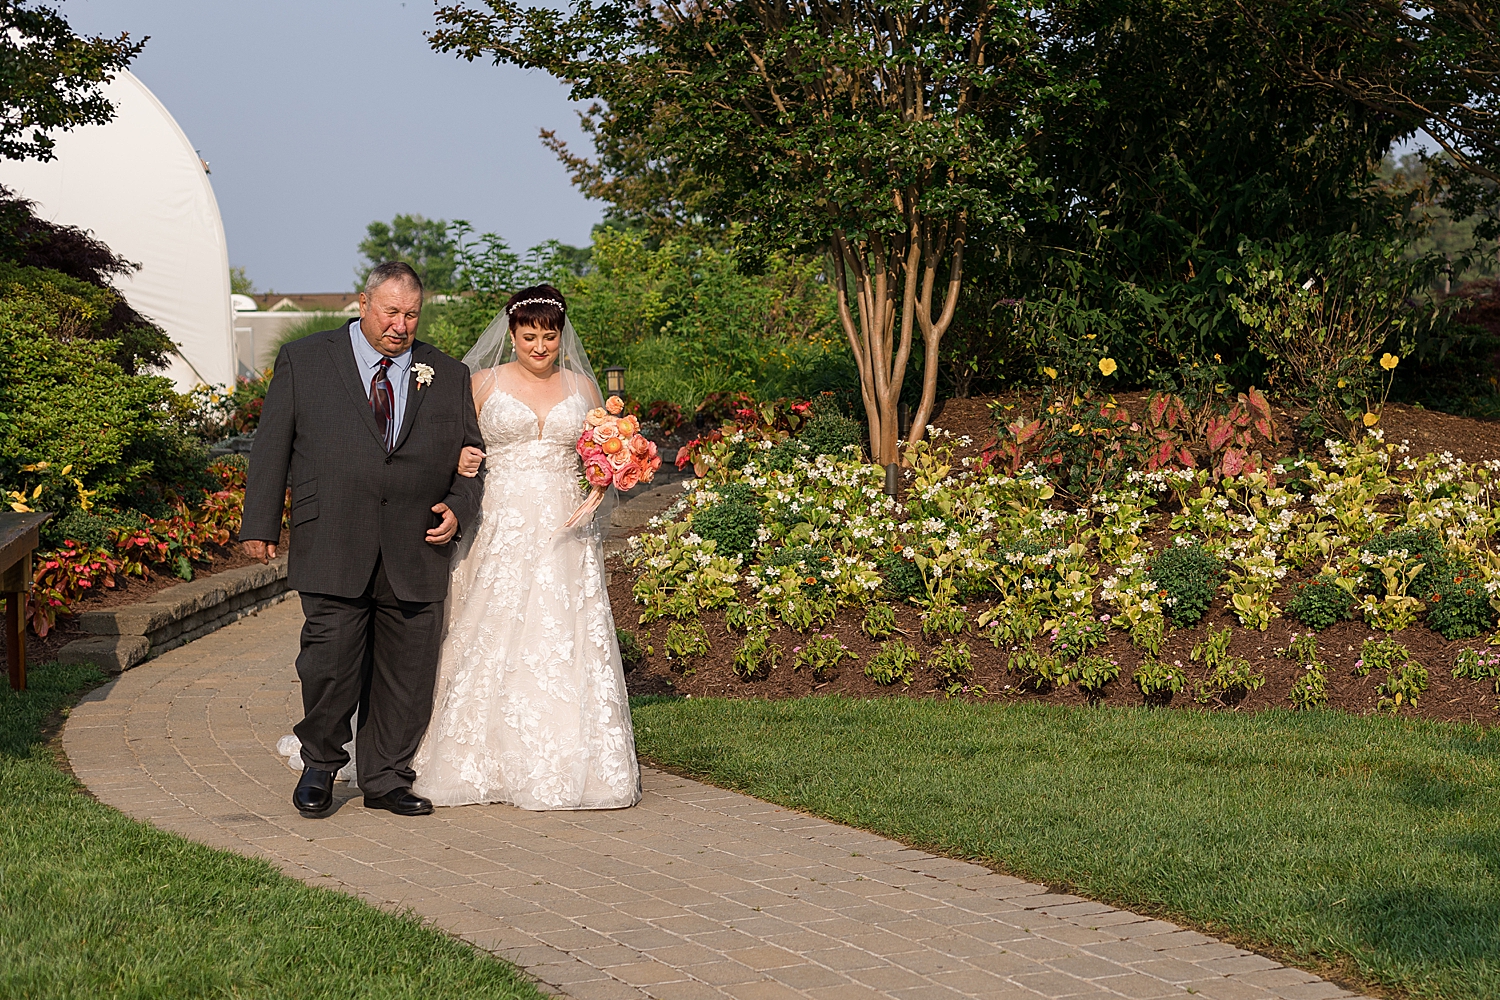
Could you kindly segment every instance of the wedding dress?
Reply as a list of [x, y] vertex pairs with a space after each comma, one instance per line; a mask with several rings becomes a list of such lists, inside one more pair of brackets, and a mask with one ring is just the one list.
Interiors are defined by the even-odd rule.
[[642, 794], [621, 658], [605, 582], [601, 542], [590, 527], [560, 528], [580, 502], [580, 464], [574, 446], [590, 403], [577, 391], [540, 416], [517, 397], [496, 388], [483, 403], [478, 417], [488, 456], [481, 520], [466, 535], [452, 571], [433, 720], [412, 764], [418, 776], [412, 791], [441, 806], [504, 801], [531, 810], [622, 808], [635, 804]]

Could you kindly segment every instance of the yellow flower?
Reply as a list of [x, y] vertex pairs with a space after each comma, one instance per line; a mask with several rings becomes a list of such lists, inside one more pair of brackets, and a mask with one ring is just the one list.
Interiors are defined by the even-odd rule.
[[1041, 370], [1052, 379], [1056, 379], [1058, 374], [1057, 369], [1049, 367], [1045, 367]]
[[1346, 380], [1342, 378], [1338, 380], [1337, 385], [1338, 388], [1344, 388], [1347, 384]]
[[1366, 412], [1363, 416], [1363, 422], [1366, 427], [1373, 427], [1380, 419], [1379, 415], [1373, 412]]
[[1100, 360], [1098, 364], [1099, 369], [1104, 376], [1111, 376], [1116, 372], [1118, 365], [1112, 358], [1106, 357]]
[[1382, 368], [1388, 371], [1393, 370], [1397, 365], [1399, 361], [1398, 357], [1390, 353], [1385, 353], [1381, 358], [1379, 363]]
[[1083, 430], [1081, 423], [1076, 423], [1069, 429], [1069, 433], [1075, 434], [1081, 434]]

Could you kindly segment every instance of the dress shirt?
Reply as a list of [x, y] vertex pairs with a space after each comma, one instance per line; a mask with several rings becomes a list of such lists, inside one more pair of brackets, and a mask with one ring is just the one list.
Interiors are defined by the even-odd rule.
[[[393, 411], [391, 416], [396, 428], [392, 441], [399, 437], [406, 406], [412, 360], [412, 352], [410, 348], [401, 354], [389, 359], [392, 363], [387, 373], [392, 388], [393, 400]], [[387, 358], [371, 346], [360, 328], [360, 322], [357, 318], [350, 325], [349, 330], [356, 361], [368, 399], [372, 381], [382, 360]]]

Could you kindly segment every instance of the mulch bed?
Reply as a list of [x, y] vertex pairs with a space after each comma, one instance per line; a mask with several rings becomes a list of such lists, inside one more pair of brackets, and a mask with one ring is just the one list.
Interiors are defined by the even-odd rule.
[[[150, 601], [158, 592], [185, 582], [176, 576], [158, 570], [145, 579], [119, 577], [114, 588], [99, 588], [73, 605], [74, 615], [60, 617], [44, 639], [29, 630], [26, 638], [28, 663], [44, 663], [54, 659], [64, 645], [88, 635], [78, 625], [76, 616], [88, 611], [102, 610]], [[252, 565], [257, 561], [247, 557], [237, 543], [227, 546], [207, 545], [204, 552], [212, 558], [210, 563], [194, 565], [194, 580], [204, 579], [225, 571]], [[288, 541], [288, 533], [284, 531], [277, 551], [284, 552]]]
[[[746, 681], [733, 674], [732, 656], [742, 637], [726, 628], [722, 611], [707, 611], [698, 616], [712, 643], [709, 655], [689, 664], [671, 663], [663, 654], [668, 621], [638, 625], [639, 610], [630, 593], [635, 575], [617, 559], [612, 560], [609, 592], [617, 624], [656, 650], [626, 675], [630, 693], [777, 699], [829, 693], [857, 697], [941, 697], [934, 675], [918, 666], [913, 685], [877, 686], [862, 670], [881, 646], [859, 630], [860, 614], [846, 609], [833, 624], [813, 632], [835, 636], [860, 657], [840, 664], [836, 675], [822, 682], [791, 668], [792, 651], [806, 637], [782, 626], [771, 637], [786, 650], [783, 662], [766, 678]], [[1291, 659], [1274, 654], [1307, 628], [1288, 616], [1276, 619], [1265, 632], [1244, 629], [1221, 601], [1195, 628], [1170, 630], [1160, 659], [1181, 664], [1190, 686], [1171, 700], [1171, 708], [1255, 710], [1289, 706], [1288, 693], [1303, 669]], [[1460, 649], [1483, 647], [1486, 637], [1450, 642], [1420, 624], [1392, 635], [1429, 671], [1429, 688], [1414, 707], [1403, 707], [1401, 714], [1439, 720], [1493, 725], [1500, 721], [1500, 701], [1492, 682], [1454, 679], [1451, 670]], [[1388, 403], [1383, 421], [1387, 442], [1407, 441], [1413, 454], [1447, 451], [1471, 463], [1500, 458], [1500, 423], [1464, 418]], [[1376, 711], [1383, 670], [1359, 678], [1352, 673], [1364, 640], [1388, 635], [1357, 620], [1337, 623], [1317, 636], [1319, 657], [1328, 667], [1328, 706], [1360, 714]], [[1236, 705], [1196, 705], [1191, 689], [1209, 673], [1203, 664], [1190, 661], [1190, 651], [1209, 631], [1232, 626], [1231, 654], [1248, 660], [1267, 680]], [[996, 649], [986, 638], [966, 634], [974, 665], [973, 683], [985, 688], [984, 701], [1025, 701], [1082, 706], [1089, 701], [1075, 685], [1041, 692], [1018, 687], [1016, 676], [1006, 671], [1009, 649]], [[946, 400], [931, 422], [936, 426], [974, 439], [971, 454], [994, 432], [987, 399]], [[1099, 651], [1121, 664], [1121, 677], [1104, 688], [1103, 705], [1141, 705], [1145, 701], [1130, 679], [1142, 656], [1125, 635], [1116, 631]], [[898, 625], [925, 660], [935, 644], [922, 638], [918, 608], [902, 604], [895, 607]], [[1297, 579], [1288, 578], [1275, 599], [1284, 609]], [[1144, 393], [1116, 397], [1126, 408], [1144, 403]], [[1280, 410], [1277, 418], [1288, 428], [1294, 418]], [[1027, 402], [1012, 396], [1003, 401]]]

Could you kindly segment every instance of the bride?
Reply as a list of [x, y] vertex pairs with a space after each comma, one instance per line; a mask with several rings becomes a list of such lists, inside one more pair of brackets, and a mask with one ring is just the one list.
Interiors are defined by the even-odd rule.
[[[586, 415], [603, 401], [587, 357], [566, 315], [565, 299], [553, 286], [541, 285], [518, 291], [466, 357], [486, 452], [466, 448], [458, 471], [472, 477], [484, 462], [488, 468], [479, 523], [455, 547], [432, 721], [414, 759], [414, 792], [440, 806], [502, 802], [533, 810], [622, 808], [639, 802], [641, 790], [622, 664], [604, 577], [600, 527], [608, 521], [604, 511], [579, 528], [562, 527], [582, 500], [576, 441]], [[298, 738], [287, 735], [277, 747], [293, 769], [302, 769]], [[337, 778], [354, 780], [353, 759]]]
[[472, 374], [473, 396], [487, 452], [467, 451], [460, 471], [473, 475], [481, 458], [488, 467], [480, 523], [460, 542], [452, 573], [432, 722], [412, 764], [417, 776], [413, 791], [439, 805], [504, 802], [533, 810], [621, 808], [640, 801], [640, 781], [619, 647], [605, 583], [600, 531], [605, 515], [577, 528], [562, 527], [582, 500], [576, 441], [588, 411], [602, 405], [601, 393], [582, 347], [566, 315], [565, 299], [555, 288], [544, 284], [518, 291], [464, 360]]

